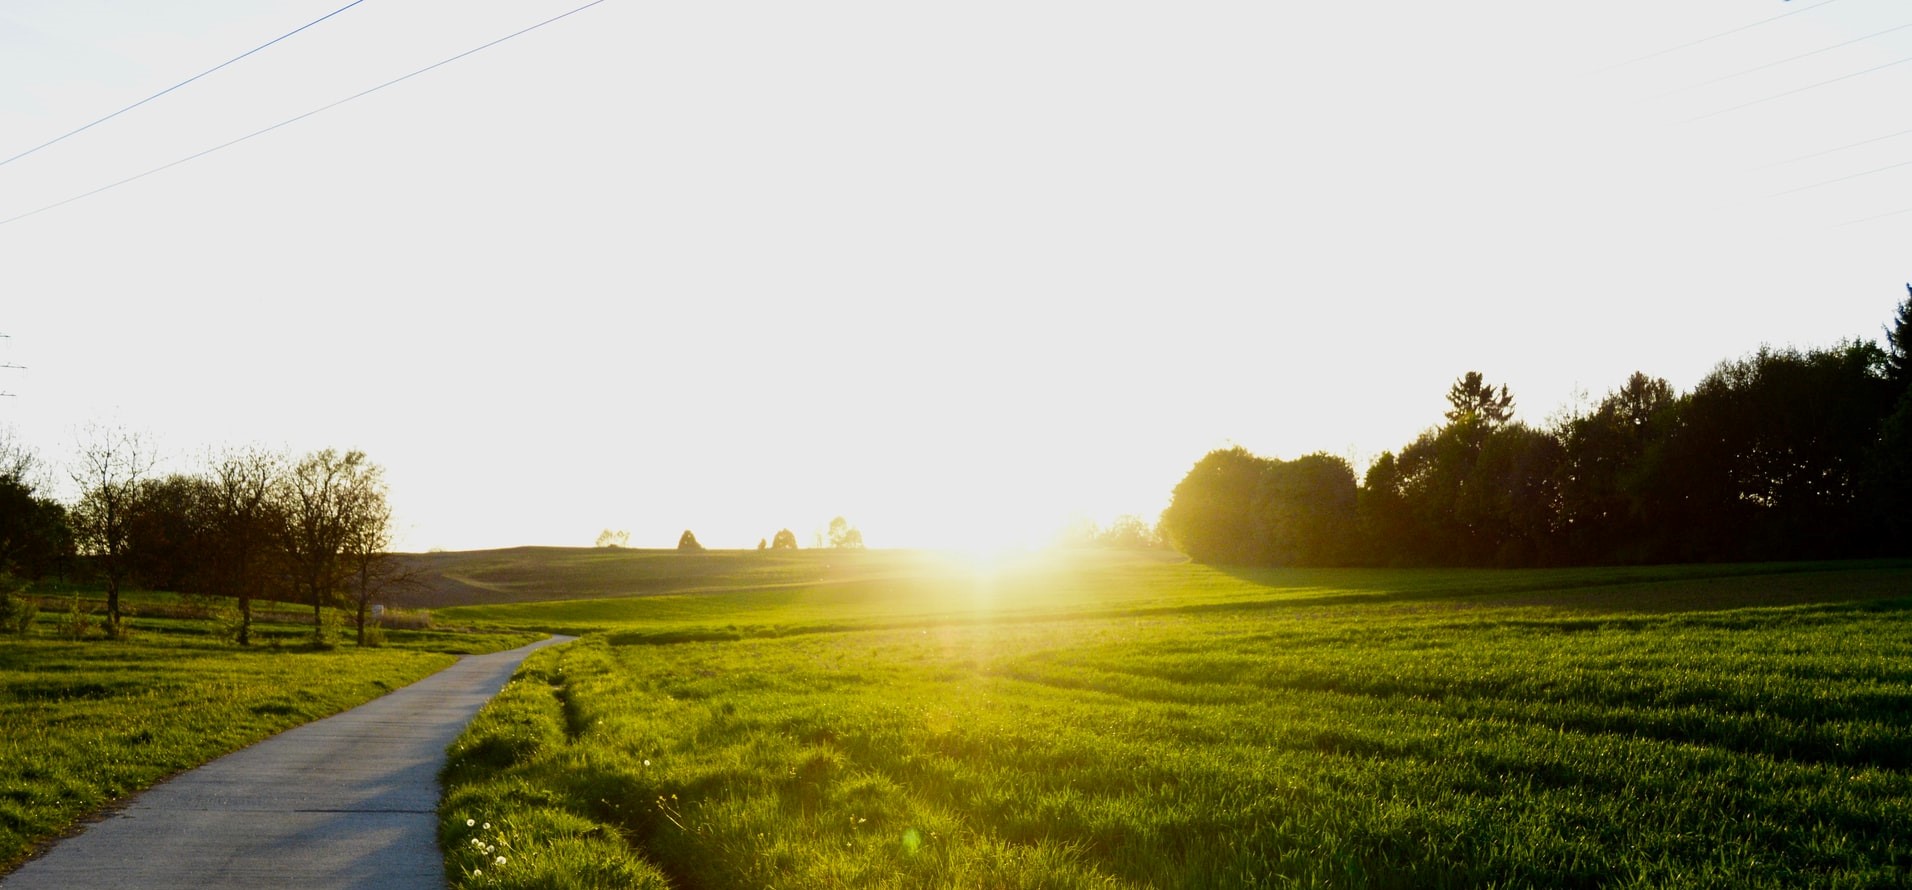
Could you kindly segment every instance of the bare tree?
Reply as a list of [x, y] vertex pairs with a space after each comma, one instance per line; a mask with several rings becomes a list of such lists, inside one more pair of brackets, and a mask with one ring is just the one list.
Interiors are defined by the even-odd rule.
[[241, 646], [250, 644], [251, 600], [263, 595], [270, 578], [275, 551], [272, 546], [276, 532], [284, 526], [280, 503], [274, 497], [274, 490], [285, 473], [285, 461], [280, 455], [257, 449], [228, 451], [210, 463], [207, 478], [210, 490], [209, 517], [213, 530], [210, 574], [214, 593], [235, 598], [240, 616], [236, 640]]
[[23, 483], [28, 482], [36, 464], [35, 457], [31, 448], [19, 442], [10, 428], [0, 427], [0, 478], [16, 480]]
[[94, 557], [107, 583], [107, 632], [117, 638], [123, 634], [119, 601], [121, 585], [130, 571], [129, 546], [130, 531], [142, 483], [155, 461], [150, 449], [139, 436], [120, 428], [109, 429], [93, 426], [83, 431], [70, 475], [81, 492], [71, 514], [76, 541], [81, 551]]
[[392, 513], [382, 467], [365, 462], [358, 473], [349, 478], [342, 504], [345, 531], [341, 553], [349, 587], [348, 594], [355, 608], [356, 642], [362, 646], [366, 643], [367, 612], [373, 601], [415, 581], [415, 573], [405, 570], [389, 552], [392, 539]]
[[276, 494], [282, 512], [281, 549], [296, 590], [310, 601], [313, 607], [315, 640], [323, 641], [323, 609], [343, 586], [347, 569], [342, 557], [348, 545], [354, 513], [359, 509], [354, 502], [359, 477], [377, 470], [359, 450], [340, 453], [331, 448], [307, 454], [282, 479]]

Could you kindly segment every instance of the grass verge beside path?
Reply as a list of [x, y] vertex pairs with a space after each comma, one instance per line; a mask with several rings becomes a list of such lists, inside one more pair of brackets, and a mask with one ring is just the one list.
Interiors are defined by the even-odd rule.
[[[493, 651], [522, 644], [539, 635], [520, 633], [466, 634], [390, 631], [385, 648], [320, 651], [285, 647], [240, 648], [215, 638], [206, 620], [136, 619], [131, 639], [121, 641], [0, 638], [0, 875], [12, 869], [39, 843], [54, 837], [121, 796], [289, 728], [349, 708], [424, 677], [456, 661], [454, 652]], [[268, 633], [291, 634], [294, 629], [271, 627]]]
[[[1912, 722], [1912, 573], [1899, 566], [1722, 575], [1565, 574], [1557, 604], [1530, 577], [1491, 596], [1451, 588], [1453, 574], [1384, 573], [1398, 595], [1271, 608], [1201, 609], [999, 622], [973, 621], [665, 644], [636, 624], [534, 656], [453, 747], [441, 815], [454, 887], [949, 887], [1905, 886], [1912, 883]], [[1192, 566], [1185, 587], [1193, 604], [1318, 596], [1246, 578], [1225, 582]], [[1143, 571], [1113, 594], [1171, 606], [1177, 584]], [[1674, 608], [1622, 608], [1635, 596]]]

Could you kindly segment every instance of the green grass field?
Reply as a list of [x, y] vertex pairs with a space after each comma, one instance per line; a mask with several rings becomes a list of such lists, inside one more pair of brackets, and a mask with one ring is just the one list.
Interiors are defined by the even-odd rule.
[[1541, 572], [1404, 571], [1222, 572], [1158, 557], [1096, 556], [982, 568], [890, 555], [860, 569], [852, 555], [830, 555], [833, 578], [685, 594], [470, 607], [453, 618], [602, 632], [532, 659], [454, 747], [443, 811], [449, 868], [458, 886], [856, 887], [1907, 886], [1912, 879], [1912, 567], [1901, 564], [1682, 567]]
[[[50, 600], [27, 638], [0, 637], [0, 875], [17, 865], [36, 843], [49, 839], [118, 797], [293, 726], [349, 708], [436, 671], [455, 660], [452, 653], [490, 651], [519, 645], [540, 635], [517, 632], [388, 631], [385, 647], [361, 649], [348, 645], [319, 652], [300, 645], [311, 637], [311, 627], [270, 622], [257, 625], [262, 644], [245, 650], [219, 638], [217, 619], [191, 617], [203, 605], [166, 594], [138, 593], [125, 597], [131, 635], [127, 640], [66, 640], [55, 637], [59, 599]], [[264, 616], [295, 611], [261, 606]]]

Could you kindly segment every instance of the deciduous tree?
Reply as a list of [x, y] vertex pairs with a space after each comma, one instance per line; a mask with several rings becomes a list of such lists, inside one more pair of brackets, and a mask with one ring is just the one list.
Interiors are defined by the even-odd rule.
[[348, 478], [342, 501], [345, 532], [341, 549], [350, 601], [354, 608], [354, 624], [357, 645], [366, 646], [368, 611], [375, 600], [389, 600], [399, 589], [414, 583], [414, 575], [403, 568], [390, 552], [392, 537], [392, 514], [382, 467], [365, 462], [358, 472]]
[[38, 579], [63, 567], [73, 550], [73, 537], [65, 507], [54, 499], [41, 496], [36, 479], [37, 461], [30, 450], [14, 441], [10, 435], [0, 430], [0, 573], [11, 573], [27, 579]]
[[832, 519], [829, 524], [827, 533], [830, 547], [840, 549], [862, 549], [864, 545], [863, 538], [860, 530], [853, 526], [841, 515]]
[[81, 493], [71, 512], [76, 541], [81, 551], [91, 556], [105, 581], [107, 590], [107, 634], [119, 638], [124, 632], [120, 607], [120, 591], [131, 571], [129, 540], [142, 484], [154, 465], [154, 455], [139, 435], [117, 428], [110, 429], [94, 426], [83, 433], [70, 474]]
[[209, 490], [209, 523], [214, 532], [209, 550], [211, 593], [234, 598], [240, 617], [235, 639], [241, 646], [250, 644], [252, 600], [264, 596], [277, 564], [274, 542], [285, 526], [284, 504], [273, 496], [287, 467], [281, 455], [259, 449], [229, 450], [212, 462], [206, 474]]
[[342, 454], [330, 448], [311, 453], [296, 463], [281, 481], [276, 494], [283, 520], [280, 538], [289, 573], [299, 593], [313, 605], [315, 641], [324, 642], [323, 607], [331, 603], [344, 582], [348, 568], [342, 558], [354, 534], [361, 507], [356, 501], [363, 477], [376, 470], [361, 451], [353, 450]]

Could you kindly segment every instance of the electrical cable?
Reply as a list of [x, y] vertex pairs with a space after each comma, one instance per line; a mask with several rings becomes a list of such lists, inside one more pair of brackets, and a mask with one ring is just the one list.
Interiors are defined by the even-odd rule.
[[351, 0], [353, 1], [317, 19], [185, 80], [82, 126], [72, 131], [1, 161], [0, 168], [65, 140], [177, 90], [315, 26], [360, 4], [366, 0]]
[[1904, 161], [1862, 172], [1836, 178], [1771, 194], [1767, 198], [1774, 198], [1814, 189], [1890, 170], [1908, 166], [1912, 166], [1912, 161]]
[[1902, 209], [1873, 216], [1850, 220], [1832, 226], [1832, 228], [1841, 228], [1875, 221], [1905, 214], [1912, 213], [1912, 206]]
[[607, 1], [592, 0], [580, 6], [538, 23], [331, 103], [163, 165], [92, 190], [0, 221], [1, 227], [102, 193], [181, 165], [298, 122], [444, 66], [579, 13]]
[[1755, 169], [1762, 170], [1769, 169], [1815, 158], [1901, 136], [1912, 134], [1912, 129], [1907, 129], [1855, 142], [1773, 163]]
[[1912, 23], [1906, 23], [1861, 37], [1818, 49], [1813, 51], [1772, 62], [1727, 75], [1659, 94], [1659, 97], [1672, 96], [1746, 75], [1875, 38], [1890, 33], [1912, 27]]
[[1824, 0], [1822, 2], [1737, 27], [1702, 38], [1625, 61], [1596, 70], [1595, 74], [1603, 73], [1702, 44], [1763, 25], [1790, 16], [1819, 9], [1838, 0]]
[[1778, 99], [1794, 95], [1882, 70], [1912, 61], [1912, 57], [1907, 57], [1880, 65], [1809, 85], [1687, 119], [1683, 123], [1694, 123]]

